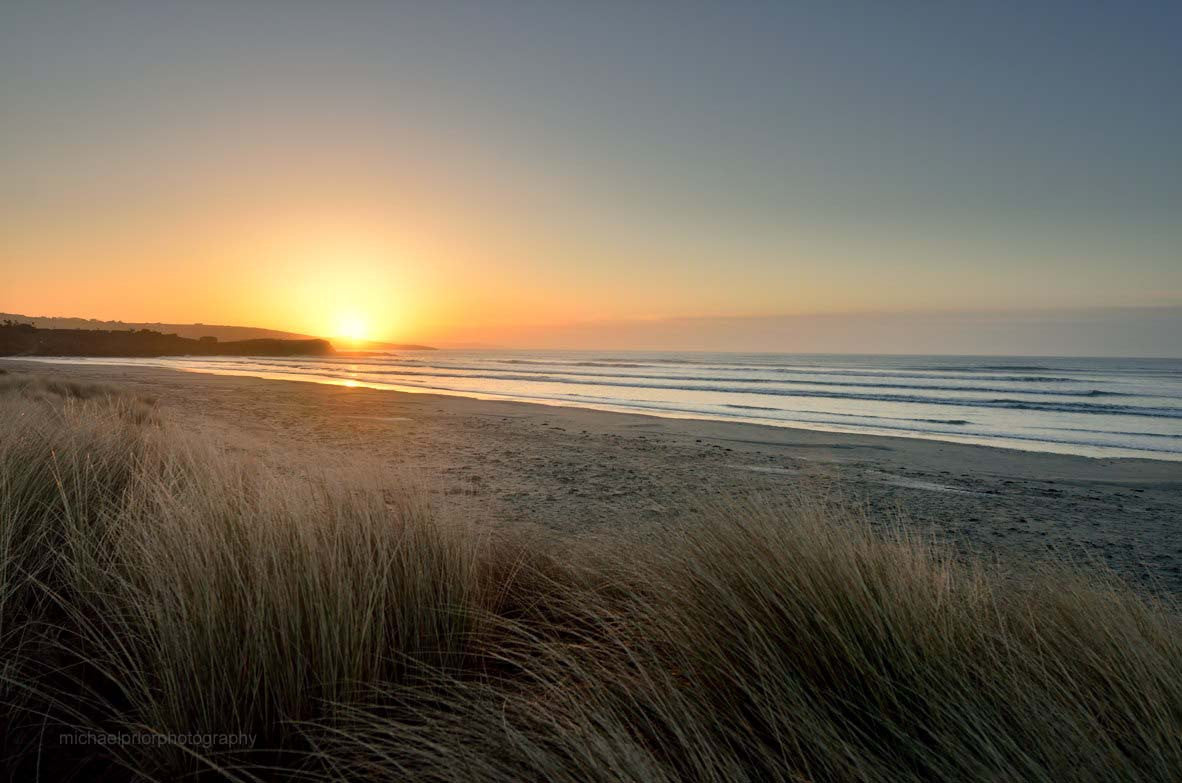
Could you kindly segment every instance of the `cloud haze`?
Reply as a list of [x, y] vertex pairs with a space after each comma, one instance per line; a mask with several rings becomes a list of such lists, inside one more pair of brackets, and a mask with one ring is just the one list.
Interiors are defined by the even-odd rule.
[[1102, 308], [951, 313], [840, 314], [759, 317], [693, 318], [591, 323], [506, 330], [498, 336], [505, 346], [537, 348], [687, 350], [807, 353], [881, 353], [1181, 357], [1182, 307], [1150, 308]]

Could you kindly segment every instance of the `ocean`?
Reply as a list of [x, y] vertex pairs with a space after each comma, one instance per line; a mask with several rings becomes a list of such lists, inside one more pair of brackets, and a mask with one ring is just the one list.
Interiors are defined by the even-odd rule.
[[171, 367], [183, 370], [563, 405], [673, 417], [727, 420], [830, 431], [913, 437], [1097, 457], [1135, 457], [1182, 460], [1182, 359], [1043, 358], [1039, 357], [812, 355], [664, 352], [510, 351], [438, 350], [327, 358], [173, 357], [147, 359], [59, 359], [54, 361]]

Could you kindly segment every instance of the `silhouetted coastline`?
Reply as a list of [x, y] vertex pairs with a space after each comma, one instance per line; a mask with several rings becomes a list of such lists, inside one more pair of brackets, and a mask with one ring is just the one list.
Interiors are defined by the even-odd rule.
[[257, 339], [222, 342], [212, 336], [193, 339], [147, 330], [40, 329], [25, 323], [5, 322], [0, 325], [0, 356], [83, 356], [146, 357], [174, 355], [285, 356], [334, 354], [334, 349], [328, 341], [321, 339], [286, 340], [282, 339]]

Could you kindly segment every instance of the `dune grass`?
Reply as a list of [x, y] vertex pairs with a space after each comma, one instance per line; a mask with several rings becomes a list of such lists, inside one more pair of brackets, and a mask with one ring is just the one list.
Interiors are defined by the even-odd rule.
[[[0, 686], [3, 765], [12, 778], [311, 780], [344, 779], [615, 781], [1167, 780], [1182, 777], [1182, 627], [1176, 607], [1135, 593], [1112, 578], [1041, 568], [1015, 581], [901, 529], [877, 533], [858, 512], [816, 498], [785, 505], [741, 499], [701, 510], [671, 528], [564, 540], [526, 531], [489, 531], [472, 520], [456, 520], [369, 465], [274, 465], [184, 428], [126, 392], [9, 373], [0, 378]], [[97, 745], [94, 736], [123, 733], [123, 742]]]

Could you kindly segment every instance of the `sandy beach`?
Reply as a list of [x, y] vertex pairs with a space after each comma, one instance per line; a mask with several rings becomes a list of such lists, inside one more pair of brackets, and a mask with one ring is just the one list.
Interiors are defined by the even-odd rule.
[[119, 383], [157, 400], [163, 408], [253, 448], [346, 459], [360, 454], [411, 474], [455, 508], [489, 524], [536, 523], [562, 532], [610, 531], [614, 525], [675, 525], [710, 497], [752, 492], [768, 498], [790, 497], [801, 489], [830, 492], [867, 507], [880, 519], [906, 518], [907, 524], [945, 536], [961, 548], [1017, 565], [1030, 558], [1100, 562], [1142, 587], [1182, 592], [1182, 462], [1129, 459], [1097, 459], [905, 438], [855, 435], [738, 423], [655, 417], [533, 404], [143, 368], [4, 361], [3, 367], [81, 380]]

